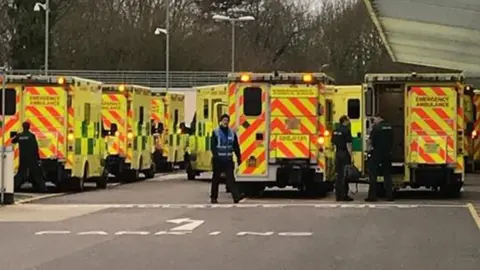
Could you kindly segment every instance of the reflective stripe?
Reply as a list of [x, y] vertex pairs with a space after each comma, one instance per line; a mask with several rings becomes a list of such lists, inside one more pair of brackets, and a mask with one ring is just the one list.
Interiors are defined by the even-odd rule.
[[217, 150], [218, 156], [223, 157], [232, 157], [233, 155], [233, 149], [234, 135], [231, 129], [229, 127], [228, 130], [228, 138], [227, 135], [226, 137], [224, 132], [219, 129], [221, 128], [214, 129], [214, 133], [217, 138]]

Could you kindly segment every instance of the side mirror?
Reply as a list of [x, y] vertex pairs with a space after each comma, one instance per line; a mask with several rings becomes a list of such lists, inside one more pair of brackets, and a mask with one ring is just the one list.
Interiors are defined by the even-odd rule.
[[159, 123], [158, 126], [157, 131], [160, 135], [161, 134], [164, 132], [164, 127], [163, 123]]
[[17, 136], [18, 132], [14, 131], [10, 132], [10, 138], [15, 138], [13, 137]]
[[104, 137], [108, 136], [108, 135], [110, 131], [102, 128], [102, 133], [101, 131], [102, 137]]

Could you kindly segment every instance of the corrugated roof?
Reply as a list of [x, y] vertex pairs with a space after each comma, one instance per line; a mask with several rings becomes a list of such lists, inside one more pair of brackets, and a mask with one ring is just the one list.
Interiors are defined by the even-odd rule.
[[465, 71], [466, 77], [480, 77], [480, 0], [364, 0], [371, 17], [378, 29], [386, 47], [393, 61], [398, 62], [459, 70]]

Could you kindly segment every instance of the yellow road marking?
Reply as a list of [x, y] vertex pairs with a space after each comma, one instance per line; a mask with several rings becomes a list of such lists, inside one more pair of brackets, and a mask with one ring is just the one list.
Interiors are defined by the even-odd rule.
[[468, 203], [467, 206], [471, 215], [475, 222], [479, 230], [480, 230], [480, 217], [475, 207], [472, 203]]
[[55, 197], [61, 196], [69, 193], [55, 193], [53, 194], [49, 194], [37, 196], [35, 196], [31, 198], [20, 200], [15, 202], [15, 204], [22, 204], [31, 202], [43, 199]]

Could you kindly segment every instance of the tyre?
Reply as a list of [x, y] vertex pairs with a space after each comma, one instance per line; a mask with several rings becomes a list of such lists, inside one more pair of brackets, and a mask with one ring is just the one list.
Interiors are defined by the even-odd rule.
[[189, 180], [195, 180], [196, 178], [196, 172], [194, 171], [190, 162], [187, 162], [186, 168], [187, 178]]
[[135, 182], [139, 180], [139, 174], [138, 170], [134, 169], [130, 169], [128, 170], [124, 170], [120, 178], [122, 183], [130, 183]]
[[144, 171], [143, 173], [144, 173], [146, 179], [151, 179], [155, 177], [156, 167], [155, 163], [152, 163], [149, 169]]
[[245, 194], [246, 196], [251, 197], [260, 197], [263, 192], [265, 188], [265, 186], [261, 184], [253, 183], [243, 183], [239, 186], [240, 188], [240, 192]]
[[305, 192], [308, 197], [322, 198], [326, 196], [327, 192], [325, 185], [323, 182], [310, 182], [312, 183], [307, 183], [305, 186]]
[[108, 180], [108, 172], [104, 169], [99, 177], [95, 179], [96, 187], [99, 189], [105, 189], [107, 188]]

